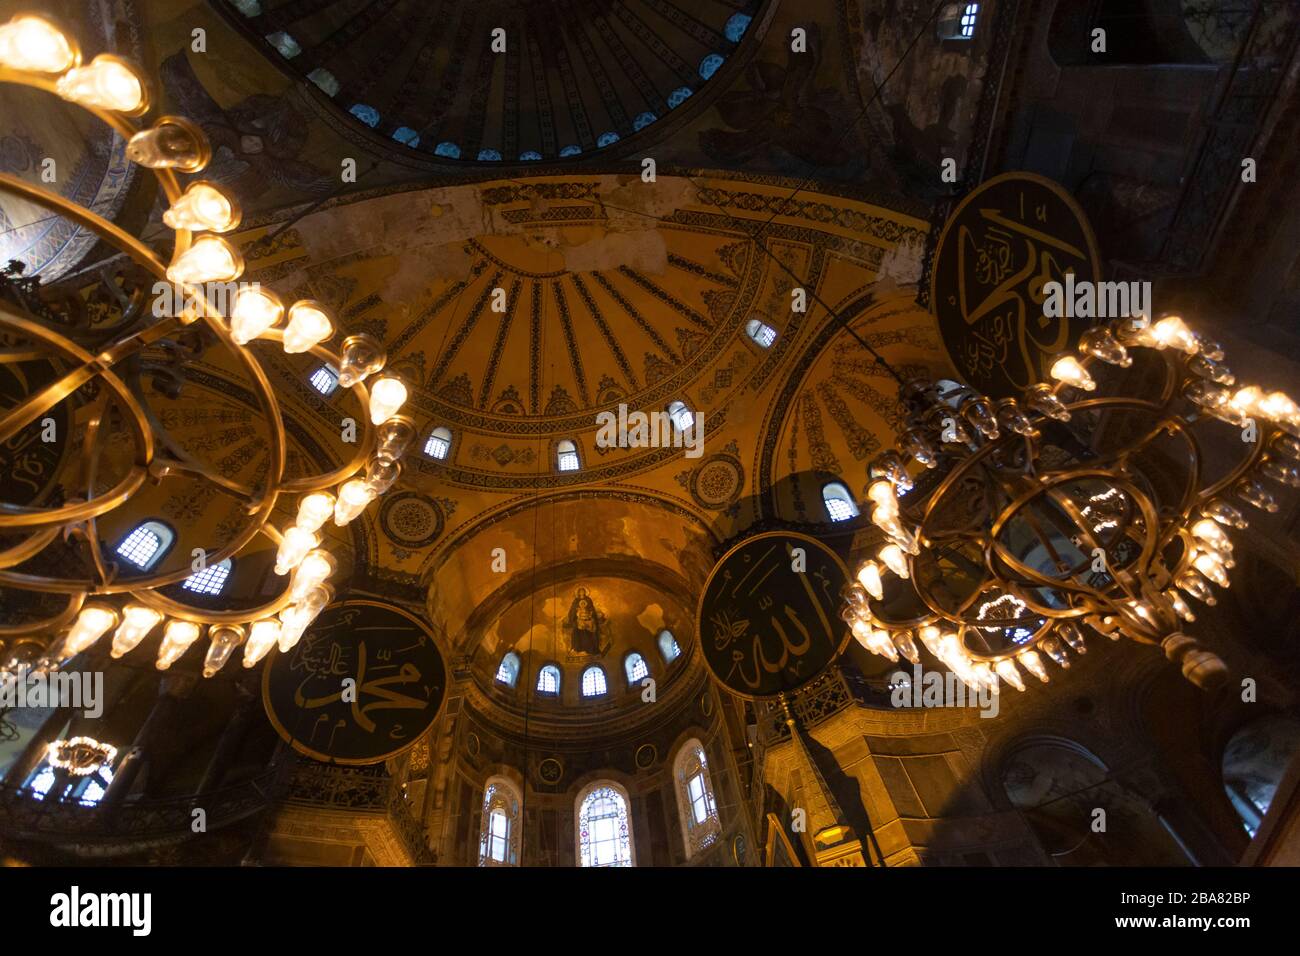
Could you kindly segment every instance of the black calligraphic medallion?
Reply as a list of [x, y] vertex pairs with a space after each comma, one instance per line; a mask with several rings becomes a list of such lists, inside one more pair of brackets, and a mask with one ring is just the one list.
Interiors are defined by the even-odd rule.
[[817, 678], [846, 647], [851, 634], [839, 615], [841, 592], [848, 578], [845, 566], [835, 553], [812, 537], [791, 532], [768, 532], [745, 540], [728, 551], [710, 573], [698, 607], [697, 630], [705, 662], [715, 680], [732, 693], [748, 699], [771, 698], [794, 690]]
[[263, 672], [263, 703], [269, 718], [280, 736], [297, 751], [321, 761], [350, 765], [373, 764], [393, 756], [415, 744], [434, 722], [447, 689], [444, 661], [424, 623], [400, 608], [364, 600], [350, 600], [327, 607], [289, 653], [274, 651]]
[[984, 182], [962, 200], [944, 227], [936, 247], [931, 278], [931, 304], [949, 358], [966, 382], [978, 391], [997, 397], [1012, 396], [1034, 382], [1045, 380], [1054, 355], [1073, 347], [1092, 319], [1043, 316], [1044, 283], [1064, 281], [1065, 273], [1073, 273], [1075, 283], [1100, 281], [1101, 267], [1095, 239], [1085, 213], [1063, 187], [1049, 179], [1026, 172], [1008, 172]]

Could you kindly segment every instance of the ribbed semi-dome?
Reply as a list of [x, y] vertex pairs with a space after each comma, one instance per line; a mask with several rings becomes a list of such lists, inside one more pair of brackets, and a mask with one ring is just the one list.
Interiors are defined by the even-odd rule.
[[216, 0], [271, 56], [325, 92], [354, 121], [405, 146], [449, 160], [488, 163], [563, 160], [612, 147], [662, 119], [698, 92], [740, 45], [765, 0], [558, 0], [551, 2], [435, 0]]

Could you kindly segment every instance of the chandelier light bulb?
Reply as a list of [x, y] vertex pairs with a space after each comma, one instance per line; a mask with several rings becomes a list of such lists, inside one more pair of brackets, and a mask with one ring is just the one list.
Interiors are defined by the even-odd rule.
[[235, 648], [243, 643], [245, 636], [243, 626], [228, 624], [213, 625], [209, 630], [210, 644], [204, 659], [203, 672], [204, 678], [210, 678], [222, 670], [230, 658]]
[[1176, 586], [1194, 598], [1210, 606], [1217, 604], [1217, 599], [1205, 579], [1193, 570], [1187, 570], [1175, 580]]
[[401, 474], [402, 466], [397, 462], [374, 455], [367, 463], [365, 479], [366, 486], [376, 497], [387, 492]]
[[1227, 588], [1230, 584], [1223, 561], [1217, 554], [1211, 551], [1199, 553], [1194, 559], [1192, 565], [1205, 577], [1222, 587]]
[[1067, 407], [1055, 394], [1051, 386], [1046, 383], [1037, 383], [1025, 390], [1026, 402], [1029, 408], [1049, 418], [1064, 422], [1070, 420], [1070, 413]]
[[400, 460], [410, 442], [414, 439], [415, 432], [414, 423], [410, 418], [400, 415], [391, 418], [380, 425], [377, 431], [377, 441], [376, 456], [395, 461]]
[[300, 502], [296, 520], [296, 528], [313, 534], [319, 530], [334, 512], [335, 504], [335, 496], [328, 492], [315, 492], [304, 497]]
[[1294, 461], [1300, 462], [1300, 440], [1290, 435], [1279, 435], [1272, 444], [1271, 448], [1284, 456]]
[[168, 622], [164, 632], [164, 638], [159, 650], [156, 665], [157, 670], [167, 670], [176, 661], [193, 645], [200, 635], [200, 627], [196, 622], [173, 620]]
[[172, 206], [163, 213], [163, 221], [167, 226], [178, 230], [226, 232], [238, 226], [242, 217], [236, 204], [216, 186], [207, 182], [200, 181], [191, 184]]
[[1058, 634], [1072, 650], [1081, 655], [1086, 653], [1086, 646], [1083, 635], [1077, 624], [1069, 620], [1060, 622], [1057, 628]]
[[1150, 338], [1157, 349], [1174, 348], [1191, 355], [1196, 353], [1200, 348], [1200, 344], [1195, 334], [1190, 330], [1179, 316], [1167, 316], [1154, 324], [1150, 330]]
[[1201, 513], [1224, 526], [1239, 529], [1244, 529], [1248, 527], [1248, 522], [1240, 510], [1225, 501], [1213, 501], [1201, 507]]
[[282, 611], [279, 616], [280, 626], [278, 641], [278, 648], [281, 654], [287, 653], [298, 643], [310, 622], [310, 614], [304, 609], [297, 605], [292, 605]]
[[165, 617], [162, 613], [144, 605], [130, 604], [123, 609], [123, 618], [114, 635], [110, 653], [113, 658], [120, 658], [138, 646], [149, 633]]
[[873, 561], [865, 561], [857, 573], [857, 580], [873, 598], [879, 600], [883, 599], [883, 584], [879, 565]]
[[1300, 487], [1300, 466], [1290, 463], [1273, 459], [1265, 459], [1259, 466], [1260, 474], [1274, 481], [1290, 487]]
[[1252, 506], [1269, 513], [1276, 513], [1280, 508], [1275, 496], [1257, 479], [1250, 476], [1237, 483], [1233, 491], [1244, 501]]
[[1093, 391], [1096, 387], [1096, 383], [1075, 356], [1067, 355], [1056, 360], [1052, 366], [1050, 372], [1051, 376], [1067, 385], [1087, 391]]
[[1300, 423], [1300, 407], [1286, 394], [1280, 391], [1273, 391], [1264, 396], [1257, 402], [1257, 409], [1262, 416], [1276, 422], [1295, 424]]
[[[127, 158], [136, 163], [153, 169], [175, 169], [181, 172], [192, 173], [202, 169], [211, 157], [211, 148], [206, 136], [198, 126], [178, 117], [163, 117], [153, 128], [140, 131], [132, 136], [126, 147]], [[213, 231], [226, 231], [238, 224], [238, 207], [228, 200], [223, 203], [214, 203], [210, 195], [203, 200], [208, 208], [198, 211], [209, 217], [228, 224], [223, 228], [218, 228]], [[173, 228], [203, 229], [209, 226], [178, 226], [168, 221], [164, 214], [164, 222]], [[211, 184], [203, 183], [210, 189], [215, 189]]]
[[920, 657], [911, 630], [903, 629], [892, 635], [894, 645], [900, 654], [913, 664], [919, 663]]
[[909, 577], [908, 563], [903, 550], [896, 543], [890, 543], [880, 549], [877, 556], [891, 571], [899, 577], [905, 579]]
[[318, 343], [329, 338], [334, 333], [334, 325], [327, 311], [318, 303], [313, 300], [300, 300], [290, 307], [288, 315], [288, 323], [284, 333], [283, 346], [286, 353], [293, 354], [305, 352]]
[[1060, 640], [1055, 635], [1048, 635], [1038, 642], [1038, 648], [1048, 655], [1056, 664], [1064, 669], [1068, 669], [1070, 665], [1069, 657]]
[[929, 624], [923, 626], [918, 629], [917, 634], [923, 645], [933, 654], [937, 657], [942, 635], [941, 629], [937, 626], [933, 624]]
[[301, 602], [312, 589], [322, 584], [337, 571], [337, 562], [328, 552], [318, 549], [307, 554], [297, 568], [292, 581], [291, 598], [294, 603]]
[[1259, 404], [1265, 398], [1261, 389], [1255, 386], [1245, 386], [1233, 394], [1228, 403], [1229, 407], [1243, 417], [1251, 417], [1259, 413]]
[[352, 479], [340, 487], [334, 511], [334, 521], [337, 526], [345, 526], [363, 512], [367, 506], [374, 498], [374, 494], [363, 479]]
[[1202, 518], [1192, 525], [1191, 532], [1195, 537], [1219, 550], [1231, 551], [1233, 547], [1232, 541], [1216, 521], [1209, 518]]
[[998, 661], [993, 667], [998, 677], [1021, 692], [1025, 691], [1026, 687], [1014, 660], [1009, 658]]
[[1017, 654], [1017, 662], [1043, 683], [1048, 683], [1051, 679], [1039, 653], [1032, 649], [1027, 649]]
[[338, 383], [342, 387], [350, 387], [362, 381], [369, 375], [381, 370], [386, 362], [386, 354], [379, 342], [369, 335], [361, 334], [347, 337], [342, 344]]
[[80, 57], [78, 49], [54, 24], [40, 16], [26, 14], [17, 16], [0, 27], [0, 64], [13, 70], [46, 73], [62, 73], [78, 64]]
[[147, 109], [148, 102], [145, 84], [132, 66], [114, 55], [100, 54], [87, 65], [71, 69], [56, 81], [56, 92], [60, 97], [83, 106], [132, 115], [142, 113]]
[[880, 507], [897, 511], [897, 499], [893, 482], [886, 479], [878, 479], [869, 484], [867, 490], [867, 498]]
[[407, 400], [408, 391], [401, 379], [391, 375], [386, 375], [375, 381], [370, 394], [370, 413], [372, 424], [379, 425], [396, 414]]
[[1202, 354], [1198, 354], [1189, 358], [1187, 362], [1188, 369], [1198, 376], [1220, 385], [1229, 386], [1235, 384], [1235, 377], [1227, 367]]
[[309, 531], [299, 525], [288, 527], [284, 532], [277, 552], [274, 570], [277, 575], [284, 575], [300, 565], [306, 555], [318, 546], [320, 542], [319, 536], [313, 531]]
[[232, 281], [242, 274], [244, 267], [243, 257], [226, 240], [217, 236], [205, 234], [196, 239], [193, 245], [178, 257], [167, 270], [166, 275], [171, 282], [185, 284]]
[[281, 626], [279, 621], [274, 619], [263, 619], [252, 624], [244, 649], [242, 664], [244, 668], [251, 668], [261, 661], [270, 650], [277, 643]]
[[1080, 351], [1109, 364], [1125, 368], [1132, 366], [1132, 359], [1124, 345], [1118, 340], [1110, 329], [1104, 326], [1093, 326], [1083, 332], [1080, 337], [1078, 347]]
[[1165, 591], [1164, 595], [1178, 616], [1185, 621], [1190, 623], [1195, 621], [1195, 616], [1190, 607], [1178, 592], [1172, 588]]
[[898, 651], [887, 630], [877, 629], [872, 631], [870, 648], [873, 652], [885, 657], [892, 662], [897, 662], [899, 658]]
[[110, 608], [98, 605], [87, 605], [81, 609], [74, 623], [65, 638], [61, 651], [63, 658], [72, 657], [91, 647], [112, 627], [117, 624], [119, 619], [117, 612]]
[[236, 295], [230, 318], [231, 336], [238, 345], [246, 345], [279, 322], [283, 315], [283, 307], [277, 295], [269, 289], [264, 289], [257, 284], [240, 287]]

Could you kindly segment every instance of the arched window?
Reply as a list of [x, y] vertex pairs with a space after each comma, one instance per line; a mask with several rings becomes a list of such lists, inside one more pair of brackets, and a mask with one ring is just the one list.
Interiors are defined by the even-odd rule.
[[975, 2], [949, 4], [941, 13], [938, 28], [940, 40], [969, 40], [973, 39], [980, 10], [980, 3]]
[[1246, 830], [1253, 838], [1273, 800], [1280, 782], [1293, 756], [1300, 747], [1300, 721], [1280, 716], [1266, 716], [1250, 721], [1235, 732], [1225, 748], [1222, 760], [1224, 787]]
[[318, 66], [307, 75], [307, 79], [316, 85], [327, 95], [331, 97], [337, 95], [341, 87], [336, 77], [329, 71]]
[[448, 428], [440, 426], [432, 430], [426, 442], [424, 452], [427, 456], [439, 460], [445, 460], [448, 456], [452, 440], [452, 433]]
[[624, 659], [624, 664], [628, 682], [630, 686], [635, 685], [650, 675], [648, 665], [640, 653], [632, 652]]
[[182, 588], [199, 594], [216, 595], [221, 593], [232, 569], [232, 561], [229, 557], [216, 564], [208, 566], [192, 574], [183, 581]]
[[823, 499], [828, 513], [832, 521], [841, 521], [850, 520], [859, 515], [858, 507], [844, 485], [838, 482], [827, 483], [823, 490]]
[[520, 813], [522, 801], [519, 790], [512, 781], [500, 776], [493, 776], [488, 779], [485, 787], [480, 831], [479, 866], [518, 866], [521, 839], [520, 826]]
[[406, 126], [402, 126], [393, 131], [392, 138], [401, 143], [412, 148], [418, 147], [420, 139], [417, 131], [412, 128]]
[[506, 653], [500, 663], [495, 676], [496, 681], [511, 688], [515, 688], [520, 668], [520, 658], [512, 651]]
[[670, 663], [681, 655], [681, 650], [679, 645], [671, 631], [667, 630], [662, 630], [658, 637], [658, 645], [666, 663]]
[[595, 697], [604, 695], [607, 691], [607, 686], [605, 674], [602, 668], [597, 665], [592, 665], [583, 672], [581, 685], [582, 697]]
[[681, 747], [674, 761], [674, 775], [684, 842], [688, 858], [716, 842], [721, 833], [721, 825], [704, 750], [699, 741], [692, 738]]
[[559, 156], [562, 158], [568, 158], [574, 156], [580, 155], [582, 151], [580, 146], [571, 144], [564, 147], [560, 150]]
[[597, 148], [603, 148], [609, 146], [620, 140], [619, 134], [611, 130], [600, 134], [597, 140]]
[[485, 162], [492, 161], [502, 161], [502, 154], [497, 150], [488, 148], [480, 149], [476, 160]]
[[435, 155], [442, 157], [456, 159], [460, 159], [460, 149], [457, 144], [449, 141], [445, 141], [437, 144], [434, 149]]
[[285, 59], [291, 59], [301, 53], [301, 48], [297, 41], [288, 33], [281, 31], [266, 34], [265, 38]]
[[520, 154], [519, 159], [521, 161], [538, 161], [542, 159], [541, 153], [535, 150], [526, 150]]
[[142, 523], [134, 529], [121, 541], [116, 549], [116, 553], [128, 562], [141, 570], [150, 570], [170, 548], [174, 540], [174, 533], [170, 528], [158, 521], [150, 520]]
[[338, 387], [338, 374], [333, 368], [327, 365], [322, 365], [313, 372], [308, 380], [314, 389], [324, 396], [330, 396]]
[[774, 328], [755, 318], [748, 322], [746, 328], [747, 333], [751, 339], [763, 348], [769, 348], [775, 340], [777, 334]]
[[674, 427], [680, 432], [684, 432], [691, 428], [694, 423], [694, 415], [683, 401], [674, 401], [668, 405], [667, 410]]
[[657, 120], [657, 116], [652, 112], [646, 111], [637, 115], [633, 122], [633, 127], [634, 131], [640, 131]]
[[702, 59], [698, 68], [698, 72], [702, 79], [706, 80], [710, 79], [723, 64], [726, 59], [721, 55], [715, 53], [708, 55]]
[[591, 785], [581, 793], [576, 805], [577, 823], [577, 858], [581, 867], [600, 867], [607, 866], [630, 867], [635, 865], [634, 851], [629, 815], [629, 802], [625, 789], [610, 781], [599, 781]]
[[547, 664], [540, 669], [536, 690], [539, 694], [558, 695], [560, 691], [561, 681], [561, 672], [557, 665]]
[[557, 466], [559, 471], [564, 472], [580, 470], [580, 458], [575, 443], [566, 439], [558, 442], [556, 446]]
[[683, 103], [693, 94], [689, 87], [679, 87], [668, 95], [667, 102], [670, 109], [675, 109]]
[[381, 118], [379, 111], [370, 105], [358, 103], [352, 106], [349, 111], [352, 115], [371, 128], [377, 127]]

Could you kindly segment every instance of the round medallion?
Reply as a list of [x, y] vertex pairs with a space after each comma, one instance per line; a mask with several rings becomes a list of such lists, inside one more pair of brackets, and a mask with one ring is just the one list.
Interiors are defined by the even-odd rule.
[[739, 866], [745, 865], [748, 850], [747, 841], [744, 834], [737, 834], [734, 838], [731, 845], [733, 860]]
[[557, 758], [549, 757], [542, 760], [538, 766], [538, 775], [541, 780], [548, 784], [557, 784], [561, 779], [563, 775], [563, 765]]
[[428, 731], [436, 718], [446, 690], [446, 669], [441, 655], [424, 623], [400, 608], [365, 600], [351, 600], [327, 607], [288, 654], [273, 650], [263, 669], [262, 691], [264, 708], [277, 733], [297, 751], [321, 761], [350, 765], [375, 764], [409, 749]]
[[657, 758], [657, 750], [653, 744], [643, 744], [637, 750], [635, 754], [635, 762], [637, 767], [643, 770], [647, 769], [653, 765]]
[[472, 732], [467, 735], [466, 744], [467, 752], [472, 756], [478, 756], [481, 749], [481, 743], [479, 737]]
[[851, 633], [838, 614], [848, 573], [839, 556], [815, 539], [798, 533], [781, 531], [760, 534], [749, 538], [729, 550], [711, 571], [697, 609], [697, 632], [705, 663], [714, 679], [732, 694], [749, 699], [768, 699], [798, 689], [822, 674], [847, 645]]
[[712, 693], [707, 690], [701, 696], [699, 702], [700, 711], [704, 717], [708, 718], [712, 716], [714, 709], [714, 703]]
[[717, 454], [707, 459], [690, 474], [690, 492], [697, 503], [703, 507], [716, 510], [727, 506], [738, 498], [744, 485], [744, 472], [740, 461], [731, 455]]
[[386, 498], [380, 511], [380, 524], [385, 534], [397, 544], [410, 548], [424, 547], [436, 540], [442, 532], [444, 522], [442, 512], [436, 503], [421, 494], [407, 491]]
[[1045, 316], [1046, 282], [1064, 283], [1069, 272], [1075, 286], [1101, 279], [1101, 266], [1096, 241], [1085, 213], [1060, 183], [1025, 172], [1009, 172], [987, 180], [965, 197], [950, 216], [937, 243], [931, 277], [931, 303], [945, 347], [954, 365], [973, 388], [996, 397], [1013, 395], [1034, 382], [1045, 379], [1055, 354], [1073, 348], [1082, 330], [1095, 321], [1090, 317]]

